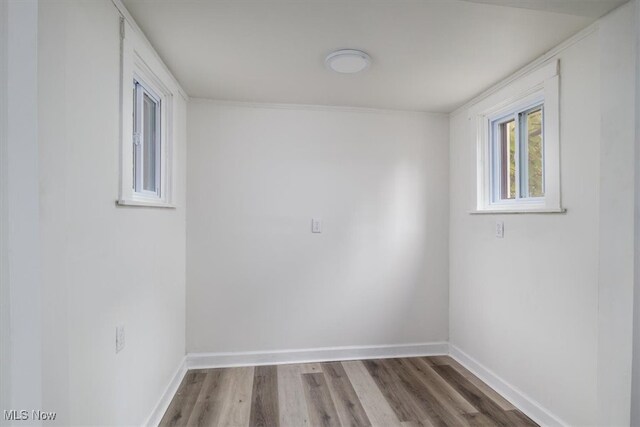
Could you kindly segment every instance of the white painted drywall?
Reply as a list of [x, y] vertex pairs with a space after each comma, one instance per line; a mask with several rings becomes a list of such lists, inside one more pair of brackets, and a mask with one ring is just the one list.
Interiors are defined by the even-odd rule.
[[[8, 180], [7, 169], [8, 159], [7, 118], [8, 101], [7, 96], [7, 83], [8, 19], [8, 3], [4, 1], [0, 3], [0, 409], [11, 407], [11, 352], [10, 341], [11, 337], [10, 326], [10, 288], [8, 270], [8, 244], [7, 239], [9, 227], [8, 192]], [[10, 425], [4, 418], [0, 422], [0, 426]]]
[[[204, 100], [191, 100], [188, 110], [189, 155], [188, 160], [187, 267], [187, 352], [232, 352], [431, 342], [447, 340], [448, 266], [447, 262], [448, 226], [448, 117], [443, 115], [305, 107], [275, 107], [217, 103]], [[323, 233], [311, 234], [311, 219], [322, 218]]]
[[42, 340], [41, 287], [39, 263], [39, 204], [38, 189], [37, 52], [38, 0], [27, 0], [22, 2], [7, 2], [1, 7], [3, 26], [2, 108], [2, 304], [2, 405], [0, 409], [40, 408], [41, 403]]
[[[625, 92], [635, 84], [629, 73], [628, 43], [625, 38], [632, 29], [628, 4], [600, 21], [600, 28], [560, 53], [561, 73], [561, 168], [563, 205], [569, 210], [566, 214], [538, 215], [468, 215], [475, 205], [476, 191], [475, 123], [464, 110], [451, 116], [450, 233], [450, 339], [452, 343], [565, 423], [576, 425], [594, 424], [609, 425], [628, 422], [629, 388], [612, 389], [611, 384], [622, 385], [624, 375], [630, 376], [629, 352], [615, 357], [612, 352], [629, 350], [631, 321], [629, 307], [633, 260], [632, 234], [633, 220], [633, 142], [630, 138], [627, 108], [633, 110]], [[504, 239], [494, 238], [495, 220], [504, 221]], [[603, 380], [606, 371], [612, 376]]]
[[[120, 29], [119, 14], [110, 0], [41, 2], [39, 9], [38, 83], [41, 263], [43, 287], [43, 409], [59, 411], [56, 421], [61, 425], [141, 425], [160, 398], [184, 355], [185, 345], [185, 232], [186, 102], [177, 94], [175, 107], [176, 203], [178, 209], [165, 209], [116, 206], [119, 184]], [[115, 354], [115, 331], [117, 325], [125, 325], [126, 346], [119, 354]]]
[[599, 218], [599, 264], [598, 281], [599, 288], [598, 347], [598, 424], [612, 426], [630, 425], [633, 331], [634, 240], [635, 118], [636, 51], [635, 40], [635, 2], [631, 1], [599, 20], [600, 52], [601, 130], [600, 137]]
[[634, 334], [633, 357], [632, 391], [631, 402], [631, 426], [640, 427], [640, 249], [640, 134], [640, 0], [635, 0], [636, 10], [635, 16], [636, 64], [635, 75], [636, 79], [635, 144], [635, 237], [635, 278], [634, 301]]

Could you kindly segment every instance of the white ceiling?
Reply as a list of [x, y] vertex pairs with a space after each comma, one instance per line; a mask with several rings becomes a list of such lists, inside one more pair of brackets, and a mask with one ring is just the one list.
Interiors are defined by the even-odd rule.
[[576, 15], [597, 18], [602, 16], [616, 7], [623, 4], [628, 0], [465, 0], [467, 1], [504, 6], [515, 7]]
[[[353, 106], [439, 112], [448, 112], [591, 23], [598, 16], [624, 0], [237, 0], [124, 0], [127, 7], [168, 66], [190, 96], [224, 100]], [[372, 57], [372, 66], [360, 75], [342, 75], [328, 71], [322, 62], [328, 53], [339, 48], [363, 49]], [[514, 4], [522, 7], [508, 7], [481, 3]], [[532, 10], [531, 6], [558, 11]]]

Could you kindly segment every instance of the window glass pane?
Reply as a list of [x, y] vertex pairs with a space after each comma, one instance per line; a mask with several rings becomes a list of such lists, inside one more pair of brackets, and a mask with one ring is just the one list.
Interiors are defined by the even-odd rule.
[[515, 120], [510, 121], [499, 124], [500, 147], [500, 199], [515, 199], [516, 195], [516, 149], [515, 126]]
[[156, 106], [156, 102], [145, 93], [143, 101], [143, 133], [144, 137], [143, 144], [143, 189], [149, 191], [157, 191], [156, 174], [156, 153], [157, 148], [156, 122], [158, 118], [156, 117], [157, 111]]
[[526, 138], [528, 181], [528, 197], [540, 197], [544, 196], [543, 168], [543, 151], [542, 128], [542, 108], [526, 113]]

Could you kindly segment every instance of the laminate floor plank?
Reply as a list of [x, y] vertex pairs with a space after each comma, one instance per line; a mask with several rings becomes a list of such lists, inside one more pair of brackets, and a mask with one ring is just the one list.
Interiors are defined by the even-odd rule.
[[337, 427], [341, 426], [340, 420], [337, 412], [323, 373], [310, 373], [308, 374], [302, 374], [305, 395], [309, 412], [310, 420], [312, 426], [333, 427]]
[[497, 425], [490, 418], [485, 415], [481, 413], [476, 413], [472, 414], [465, 415], [471, 427], [496, 427]]
[[452, 364], [450, 363], [454, 361], [450, 356], [427, 356], [423, 358], [423, 359], [432, 365], [447, 365]]
[[[418, 427], [431, 426], [434, 424], [431, 424], [428, 420], [424, 420], [426, 421], [420, 422], [408, 421], [400, 423], [401, 427]], [[426, 422], [429, 424], [424, 424], [424, 422]]]
[[301, 374], [310, 373], [319, 373], [323, 372], [323, 365], [325, 365], [325, 363], [305, 363], [303, 364], [299, 364], [297, 365], [299, 370]]
[[277, 366], [259, 366], [255, 368], [253, 384], [250, 420], [250, 425], [253, 427], [279, 426], [278, 383], [277, 370]]
[[406, 358], [404, 359], [398, 359], [401, 363], [410, 369], [412, 368], [416, 370], [416, 375], [420, 377], [439, 399], [443, 399], [445, 405], [456, 408], [460, 414], [472, 414], [480, 411], [474, 406], [450, 384], [445, 380], [433, 369], [434, 365], [431, 365], [423, 359], [417, 358]]
[[277, 367], [278, 381], [278, 395], [280, 423], [281, 427], [302, 427], [310, 425], [309, 416], [301, 375], [302, 371], [302, 365], [281, 365]]
[[465, 378], [459, 372], [449, 365], [442, 365], [434, 367], [441, 377], [454, 387], [472, 403], [481, 413], [492, 421], [496, 425], [505, 427], [513, 425], [513, 419], [478, 388]]
[[212, 425], [217, 425], [220, 412], [222, 405], [222, 395], [221, 391], [223, 387], [223, 378], [230, 373], [230, 369], [212, 369], [206, 373], [206, 377], [203, 383], [202, 387], [186, 423], [187, 426], [202, 427]]
[[374, 381], [361, 361], [350, 361], [346, 362], [342, 362], [343, 367], [348, 376], [353, 387], [361, 403], [373, 426], [380, 427], [396, 427], [407, 424], [401, 424], [393, 410]]
[[250, 423], [250, 416], [252, 404], [252, 397], [254, 373], [254, 367], [240, 367], [231, 369], [226, 376], [222, 388], [223, 392], [222, 405], [219, 418], [217, 424], [219, 426], [248, 426]]
[[520, 426], [529, 427], [537, 426], [537, 424], [519, 410], [515, 409], [516, 410], [505, 411], [509, 417], [512, 421], [512, 425], [520, 427]]
[[412, 422], [425, 425], [424, 420], [429, 420], [429, 424], [440, 425], [445, 425], [442, 421], [429, 405], [423, 405], [410, 387], [407, 389], [392, 368], [390, 368], [385, 360], [367, 360], [362, 362], [395, 413], [398, 419], [402, 422]]
[[159, 426], [164, 427], [169, 427], [186, 425], [188, 419], [192, 409], [196, 402], [198, 394], [199, 394], [206, 376], [206, 372], [199, 372], [189, 371], [185, 376], [162, 419]]
[[323, 364], [323, 371], [340, 420], [343, 427], [351, 426], [352, 427], [366, 427], [371, 426], [369, 419], [341, 363], [339, 362], [332, 362]]
[[517, 409], [517, 408], [485, 383], [450, 356], [433, 356], [430, 357], [423, 358], [437, 365], [448, 365], [454, 368], [468, 380], [483, 392], [487, 396], [497, 404], [499, 405], [502, 410], [507, 411]]
[[430, 386], [421, 375], [421, 372], [412, 365], [406, 362], [402, 359], [389, 359], [384, 362], [389, 365], [399, 377], [404, 385], [411, 393], [412, 397], [416, 398], [422, 407], [428, 410], [428, 416], [420, 419], [427, 419], [436, 425], [453, 426], [465, 426], [469, 424], [463, 414], [464, 413], [460, 413], [457, 407], [451, 403], [441, 390]]

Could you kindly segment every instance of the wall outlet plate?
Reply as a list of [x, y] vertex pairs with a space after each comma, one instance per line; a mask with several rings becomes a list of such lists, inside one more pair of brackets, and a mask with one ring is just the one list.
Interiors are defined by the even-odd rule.
[[322, 220], [318, 218], [313, 218], [312, 221], [312, 233], [322, 233]]
[[499, 238], [504, 238], [504, 222], [502, 221], [496, 221], [495, 234], [496, 237]]

